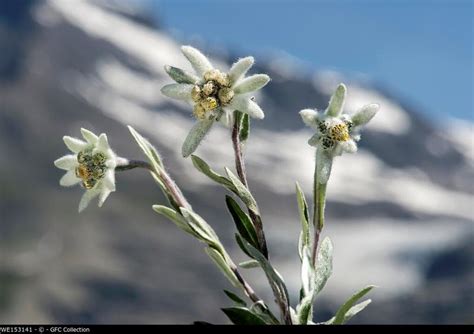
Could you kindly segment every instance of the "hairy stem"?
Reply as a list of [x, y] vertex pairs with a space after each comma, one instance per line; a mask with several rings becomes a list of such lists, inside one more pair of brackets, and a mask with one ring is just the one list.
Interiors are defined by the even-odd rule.
[[156, 169], [149, 163], [144, 161], [138, 160], [131, 160], [119, 158], [119, 162], [114, 171], [125, 171], [130, 170], [136, 168], [144, 168], [157, 175], [163, 183], [174, 200], [179, 206], [187, 209], [191, 209], [190, 205], [180, 190], [175, 183], [164, 169], [165, 168]]
[[[234, 111], [234, 123], [232, 131], [232, 140], [234, 152], [236, 170], [239, 178], [242, 183], [250, 190], [248, 184], [246, 173], [245, 161], [243, 156], [242, 145], [240, 138], [240, 119], [238, 116], [239, 111]], [[268, 258], [268, 250], [261, 217], [258, 211], [248, 209], [249, 215], [255, 228], [257, 236], [259, 246], [260, 250], [265, 257]]]
[[246, 294], [252, 302], [257, 303], [255, 302], [261, 301], [261, 298], [257, 296], [253, 289], [249, 284], [242, 276], [238, 270], [237, 266], [232, 262], [231, 261], [230, 266], [230, 267], [233, 272], [241, 284]]
[[317, 266], [316, 265], [317, 255], [318, 246], [321, 232], [323, 228], [324, 224], [324, 218], [326, 199], [326, 193], [327, 183], [322, 184], [318, 182], [318, 177], [317, 172], [318, 168], [317, 166], [318, 162], [316, 159], [314, 176], [313, 195], [313, 199], [314, 209], [313, 216], [314, 236], [312, 254], [312, 259], [313, 267]]
[[[172, 198], [179, 206], [187, 209], [192, 210], [191, 206], [184, 196], [181, 190], [171, 178], [164, 168], [161, 168], [157, 170], [150, 164], [148, 162], [133, 160], [128, 160], [127, 162], [116, 167], [116, 170], [123, 171], [135, 168], [144, 168], [149, 170], [157, 175], [163, 183], [166, 189], [169, 193]], [[243, 289], [245, 293], [253, 303], [263, 300], [257, 296], [255, 292], [248, 282], [243, 278], [234, 262], [228, 256], [230, 263], [231, 269], [241, 284]]]
[[151, 171], [153, 171], [153, 167], [148, 162], [137, 160], [127, 160], [125, 158], [123, 163], [120, 163], [116, 166], [115, 171], [125, 171], [136, 168], [142, 168], [147, 169]]

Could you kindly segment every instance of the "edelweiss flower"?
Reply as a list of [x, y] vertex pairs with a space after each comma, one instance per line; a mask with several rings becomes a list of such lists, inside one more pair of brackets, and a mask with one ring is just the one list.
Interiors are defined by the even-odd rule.
[[58, 159], [54, 162], [55, 166], [68, 172], [60, 179], [60, 185], [68, 187], [80, 183], [86, 190], [79, 204], [79, 212], [84, 210], [92, 199], [99, 195], [98, 205], [100, 208], [111, 192], [115, 191], [115, 169], [118, 159], [109, 146], [106, 134], [102, 133], [99, 137], [90, 131], [82, 128], [81, 133], [86, 141], [67, 136], [63, 136], [64, 144], [75, 154], [66, 155]]
[[165, 70], [176, 83], [163, 86], [160, 92], [169, 97], [188, 102], [193, 105], [193, 113], [198, 122], [191, 130], [183, 144], [182, 153], [184, 157], [189, 156], [197, 147], [211, 127], [214, 121], [218, 120], [228, 127], [233, 124], [233, 111], [237, 110], [257, 119], [264, 119], [264, 114], [262, 110], [249, 94], [265, 86], [271, 80], [267, 74], [256, 74], [245, 78], [246, 73], [254, 63], [254, 57], [245, 57], [234, 63], [228, 73], [224, 73], [213, 67], [208, 58], [195, 48], [188, 46], [183, 46], [181, 50], [192, 66], [196, 75], [171, 66], [165, 66]]
[[379, 104], [370, 104], [363, 107], [353, 115], [342, 114], [346, 95], [346, 85], [340, 84], [333, 95], [325, 112], [320, 113], [312, 109], [305, 109], [300, 112], [303, 122], [317, 131], [308, 141], [309, 145], [317, 147], [317, 154], [316, 158], [318, 182], [322, 184], [326, 183], [330, 174], [333, 158], [340, 155], [344, 152], [353, 153], [357, 151], [357, 146], [356, 142], [360, 139], [360, 129], [375, 116], [379, 108]]

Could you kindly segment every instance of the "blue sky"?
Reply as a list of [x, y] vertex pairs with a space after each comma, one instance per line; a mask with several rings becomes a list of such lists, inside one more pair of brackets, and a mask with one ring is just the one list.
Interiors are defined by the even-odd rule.
[[366, 75], [389, 88], [397, 95], [416, 105], [423, 111], [439, 119], [448, 116], [474, 121], [473, 100], [473, 2], [469, 0], [462, 1], [450, 0], [441, 1], [415, 0], [359, 0], [314, 1], [304, 0], [233, 0], [150, 0], [155, 11], [167, 30], [187, 39], [198, 37], [215, 46], [229, 47], [243, 55], [250, 53], [261, 54], [268, 51], [282, 51], [302, 60], [315, 70], [335, 70], [350, 75]]

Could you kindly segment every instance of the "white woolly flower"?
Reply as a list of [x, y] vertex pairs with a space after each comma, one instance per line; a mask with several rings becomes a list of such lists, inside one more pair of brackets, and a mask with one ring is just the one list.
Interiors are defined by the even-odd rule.
[[60, 179], [60, 185], [67, 187], [75, 185], [80, 183], [86, 190], [81, 199], [79, 205], [79, 212], [83, 211], [88, 205], [92, 199], [99, 196], [98, 206], [101, 207], [111, 192], [115, 191], [115, 169], [117, 165], [118, 158], [109, 146], [106, 134], [102, 133], [99, 137], [90, 131], [82, 128], [81, 131], [85, 141], [64, 135], [63, 139], [65, 144], [74, 154], [66, 155], [54, 161], [55, 166], [68, 172]]
[[316, 133], [308, 140], [308, 144], [317, 148], [316, 158], [318, 182], [322, 184], [326, 183], [329, 177], [331, 170], [333, 157], [340, 155], [345, 152], [349, 153], [353, 153], [357, 151], [357, 146], [356, 142], [360, 139], [360, 129], [375, 116], [379, 108], [379, 104], [370, 104], [363, 107], [353, 115], [344, 114], [342, 113], [346, 96], [346, 85], [340, 84], [331, 98], [327, 109], [323, 112], [318, 112], [312, 109], [304, 109], [299, 112], [305, 124], [316, 130]]
[[165, 66], [165, 70], [176, 83], [163, 86], [161, 92], [168, 97], [189, 102], [193, 107], [193, 113], [198, 122], [190, 131], [182, 147], [182, 153], [185, 158], [192, 154], [217, 119], [229, 128], [233, 123], [233, 112], [237, 110], [257, 119], [264, 119], [264, 113], [257, 103], [255, 103], [250, 93], [263, 87], [271, 80], [267, 74], [256, 74], [246, 77], [245, 75], [254, 63], [254, 57], [245, 57], [234, 63], [227, 74], [213, 67], [208, 58], [198, 50], [190, 46], [183, 46], [181, 50], [194, 69], [195, 75], [171, 66]]

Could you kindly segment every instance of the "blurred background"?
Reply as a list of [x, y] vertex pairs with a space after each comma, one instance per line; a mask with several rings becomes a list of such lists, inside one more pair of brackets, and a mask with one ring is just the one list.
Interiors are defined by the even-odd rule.
[[[325, 108], [332, 91], [340, 81], [348, 84], [347, 111], [351, 113], [367, 103], [378, 102], [382, 109], [364, 132], [358, 154], [338, 157], [328, 189], [327, 226], [323, 234], [331, 236], [335, 248], [334, 273], [315, 305], [315, 321], [328, 320], [349, 294], [369, 283], [379, 286], [370, 296], [374, 302], [351, 323], [474, 323], [474, 227], [473, 30], [473, 2], [467, 1], [152, 1], [1, 0], [0, 6], [0, 323], [190, 323], [195, 320], [228, 323], [219, 308], [231, 305], [221, 290], [230, 286], [206, 256], [200, 244], [152, 211], [151, 205], [165, 201], [145, 171], [135, 170], [117, 175], [117, 190], [100, 210], [92, 204], [82, 215], [76, 212], [82, 189], [58, 187], [62, 172], [53, 166], [53, 161], [67, 152], [61, 139], [64, 134], [79, 136], [80, 127], [107, 133], [112, 147], [121, 157], [144, 158], [124, 125], [133, 125], [161, 150], [165, 163], [197, 211], [212, 224], [237, 260], [245, 259], [233, 241], [234, 227], [224, 207], [224, 192], [180, 157], [180, 146], [193, 122], [189, 107], [161, 96], [159, 88], [170, 81], [162, 70], [165, 63], [189, 69], [178, 47], [187, 43], [204, 50], [222, 70], [240, 57], [254, 55], [257, 61], [252, 73], [265, 72], [273, 79], [256, 97], [267, 115], [264, 121], [254, 121], [247, 153], [249, 181], [261, 208], [273, 263], [286, 279], [295, 306], [299, 287], [299, 260], [296, 253], [299, 228], [293, 182], [298, 181], [310, 197], [314, 159], [312, 150], [306, 143], [312, 132], [303, 126], [297, 111], [308, 107]], [[217, 126], [197, 152], [218, 170], [233, 165], [228, 130]], [[272, 301], [264, 276], [256, 269], [243, 272], [261, 295]]]

